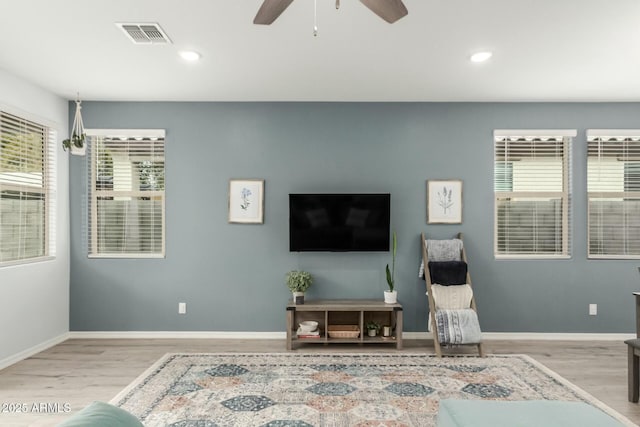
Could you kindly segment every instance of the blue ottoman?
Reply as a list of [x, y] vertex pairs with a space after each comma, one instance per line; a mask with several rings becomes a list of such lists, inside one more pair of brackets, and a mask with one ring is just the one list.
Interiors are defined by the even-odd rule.
[[440, 401], [437, 423], [437, 427], [492, 427], [507, 426], [530, 427], [619, 427], [624, 425], [599, 409], [582, 402], [548, 401], [493, 401], [444, 399]]

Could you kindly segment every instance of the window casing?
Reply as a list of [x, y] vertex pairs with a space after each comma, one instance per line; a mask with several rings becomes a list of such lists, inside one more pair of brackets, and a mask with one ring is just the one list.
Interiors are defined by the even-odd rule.
[[88, 211], [89, 233], [89, 257], [136, 258], [165, 257], [165, 143], [163, 130], [87, 130], [89, 163], [89, 207]]
[[56, 148], [56, 131], [49, 126], [0, 110], [0, 266], [11, 265], [42, 260], [55, 256], [55, 222]]
[[587, 158], [588, 224], [588, 258], [640, 259], [640, 130], [587, 130], [588, 153]]
[[569, 130], [538, 131], [534, 130], [519, 131], [505, 130], [500, 131], [496, 130], [494, 134], [494, 184], [495, 206], [494, 254], [496, 258], [570, 258], [571, 170], [571, 139], [577, 132]]

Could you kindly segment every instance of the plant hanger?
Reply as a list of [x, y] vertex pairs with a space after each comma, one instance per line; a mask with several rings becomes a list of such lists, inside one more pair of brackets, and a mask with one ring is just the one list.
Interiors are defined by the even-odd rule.
[[63, 149], [66, 151], [67, 148], [71, 149], [72, 148], [82, 149], [84, 146], [85, 138], [86, 138], [83, 121], [81, 113], [81, 102], [79, 98], [79, 94], [78, 92], [76, 102], [76, 109], [73, 123], [71, 133], [71, 138], [63, 140]]

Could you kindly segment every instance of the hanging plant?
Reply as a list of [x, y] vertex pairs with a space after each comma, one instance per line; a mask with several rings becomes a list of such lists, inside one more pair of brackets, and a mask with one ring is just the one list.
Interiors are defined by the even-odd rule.
[[83, 148], [86, 136], [84, 133], [83, 133], [79, 135], [78, 134], [74, 132], [71, 138], [66, 139], [62, 141], [63, 149], [64, 150], [71, 149], [72, 146], [78, 148]]
[[81, 113], [81, 102], [78, 95], [76, 102], [76, 110], [72, 127], [71, 137], [62, 141], [63, 149], [65, 152], [68, 148], [74, 154], [83, 155], [86, 136], [84, 129], [83, 121]]

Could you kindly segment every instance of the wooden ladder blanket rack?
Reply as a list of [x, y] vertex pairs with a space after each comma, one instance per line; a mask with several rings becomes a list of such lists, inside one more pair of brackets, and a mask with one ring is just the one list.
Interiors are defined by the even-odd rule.
[[[429, 262], [427, 245], [427, 241], [424, 233], [421, 233], [422, 249], [422, 255], [424, 266], [424, 277], [427, 290], [429, 310], [429, 314], [433, 331], [433, 338], [436, 355], [439, 357], [443, 357], [442, 345], [448, 343], [440, 343], [439, 341], [438, 324], [436, 318], [436, 307], [432, 285], [431, 273], [429, 267]], [[484, 357], [485, 355], [482, 343], [475, 343], [471, 344], [457, 344], [455, 345], [476, 346], [480, 357]], [[460, 256], [460, 260], [467, 264], [467, 258], [463, 243], [462, 245]], [[470, 308], [475, 311], [477, 316], [477, 309], [474, 295], [471, 298]], [[466, 279], [466, 283], [472, 288], [472, 284], [470, 274], [467, 268]], [[457, 238], [462, 241], [462, 233], [458, 233]]]

